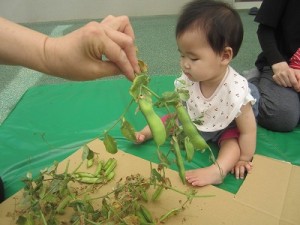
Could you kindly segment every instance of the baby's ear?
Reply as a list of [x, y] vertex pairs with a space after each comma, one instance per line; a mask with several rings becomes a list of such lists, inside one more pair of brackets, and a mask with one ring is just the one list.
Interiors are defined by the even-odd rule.
[[231, 47], [225, 47], [223, 52], [222, 55], [222, 62], [225, 64], [229, 64], [231, 61], [233, 57], [233, 51]]

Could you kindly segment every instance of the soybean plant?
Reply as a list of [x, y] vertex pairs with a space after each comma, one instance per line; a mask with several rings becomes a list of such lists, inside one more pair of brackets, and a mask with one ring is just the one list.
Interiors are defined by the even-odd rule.
[[[171, 163], [167, 156], [159, 149], [166, 141], [168, 136], [171, 136], [170, 143], [170, 149], [174, 154], [176, 158], [176, 162], [181, 180], [185, 185], [185, 175], [184, 160], [191, 162], [194, 156], [194, 152], [199, 150], [203, 152], [206, 149], [210, 150], [212, 162], [217, 163], [209, 146], [199, 133], [194, 123], [201, 123], [201, 118], [197, 121], [192, 121], [185, 108], [182, 102], [187, 100], [189, 98], [189, 94], [185, 87], [184, 83], [177, 90], [165, 92], [159, 95], [149, 88], [150, 78], [147, 73], [147, 66], [143, 61], [139, 60], [139, 65], [141, 69], [141, 73], [137, 74], [129, 90], [132, 99], [124, 112], [112, 127], [121, 122], [121, 131], [124, 137], [131, 141], [135, 142], [136, 140], [135, 134], [136, 132], [134, 128], [125, 118], [126, 115], [130, 106], [135, 102], [138, 106], [139, 111], [143, 114], [150, 129], [157, 148], [157, 152], [160, 162], [164, 167], [168, 167]], [[108, 152], [113, 153], [117, 153], [117, 144], [114, 138], [108, 134], [111, 128], [104, 133], [104, 144]], [[155, 108], [164, 108], [168, 113], [168, 119], [164, 124], [156, 112]], [[186, 157], [182, 157], [182, 152], [180, 149], [186, 150]]]

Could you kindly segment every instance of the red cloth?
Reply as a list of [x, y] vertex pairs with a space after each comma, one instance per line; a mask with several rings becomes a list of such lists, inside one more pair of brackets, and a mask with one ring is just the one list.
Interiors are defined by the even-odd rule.
[[300, 47], [292, 57], [291, 57], [289, 66], [294, 69], [300, 69]]
[[165, 124], [167, 120], [168, 119], [172, 116], [169, 114], [167, 114], [162, 117], [161, 118], [162, 122]]
[[225, 130], [222, 134], [218, 141], [219, 146], [221, 142], [226, 139], [237, 138], [238, 138], [240, 133], [239, 132], [238, 128], [230, 128], [232, 129]]

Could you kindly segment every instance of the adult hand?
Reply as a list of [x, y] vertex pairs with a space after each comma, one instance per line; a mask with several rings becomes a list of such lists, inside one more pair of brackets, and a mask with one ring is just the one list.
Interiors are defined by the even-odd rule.
[[274, 73], [273, 78], [276, 83], [281, 86], [286, 87], [290, 87], [298, 91], [300, 90], [300, 85], [295, 73], [294, 69], [290, 68], [288, 64], [285, 62], [281, 62], [272, 65], [272, 69]]
[[297, 80], [298, 84], [298, 88], [294, 88], [296, 92], [300, 92], [300, 70], [298, 69], [293, 69], [295, 74], [295, 76]]
[[73, 80], [88, 80], [123, 73], [130, 80], [134, 80], [134, 74], [140, 72], [136, 55], [136, 49], [134, 43], [134, 32], [127, 16], [113, 17], [115, 16], [108, 16], [101, 22], [91, 22], [80, 28], [62, 37], [54, 38], [48, 37], [45, 42], [45, 52], [46, 66], [48, 69], [50, 74], [52, 74]]

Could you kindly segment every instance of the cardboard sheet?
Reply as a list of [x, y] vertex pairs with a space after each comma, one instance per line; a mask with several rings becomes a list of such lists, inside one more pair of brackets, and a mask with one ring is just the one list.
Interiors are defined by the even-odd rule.
[[[184, 211], [168, 220], [166, 224], [181, 224], [196, 225], [200, 224], [225, 225], [300, 225], [300, 197], [299, 193], [300, 185], [300, 168], [289, 163], [258, 155], [255, 155], [253, 172], [247, 176], [243, 184], [237, 194], [233, 194], [213, 186], [208, 186], [197, 189], [199, 195], [215, 195], [212, 197], [196, 198], [188, 205]], [[137, 157], [120, 151], [113, 156], [118, 160], [115, 181], [132, 174], [139, 173], [147, 177], [150, 172], [149, 161]], [[185, 199], [185, 197], [173, 191], [165, 191], [157, 202], [151, 204], [149, 208], [155, 216], [159, 215], [179, 205], [179, 201]], [[16, 223], [9, 215], [16, 208], [16, 203], [21, 196], [21, 191], [8, 199], [0, 205], [0, 224], [11, 225]], [[67, 159], [60, 163], [59, 169], [63, 171], [69, 159], [71, 163], [71, 169], [76, 167], [81, 160], [81, 150], [78, 150]], [[167, 170], [167, 175], [171, 180], [173, 186], [183, 191], [191, 187], [185, 186], [182, 184], [176, 171], [171, 170]], [[106, 152], [102, 142], [98, 140], [94, 140], [88, 145], [92, 150], [100, 153], [102, 158], [106, 159], [112, 156]], [[114, 186], [113, 181], [103, 189], [98, 190], [104, 193]]]

